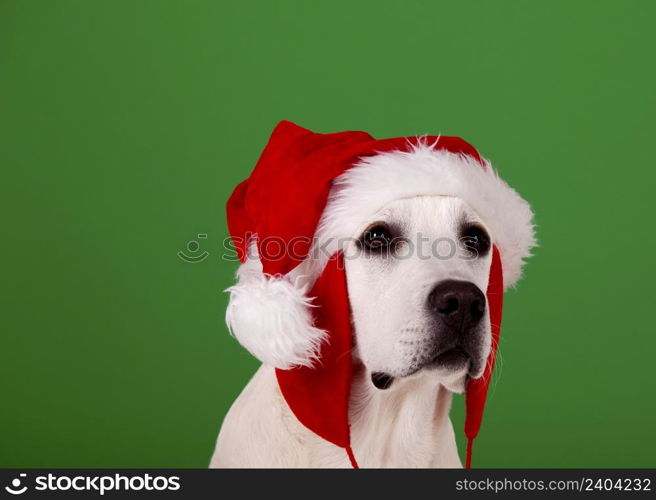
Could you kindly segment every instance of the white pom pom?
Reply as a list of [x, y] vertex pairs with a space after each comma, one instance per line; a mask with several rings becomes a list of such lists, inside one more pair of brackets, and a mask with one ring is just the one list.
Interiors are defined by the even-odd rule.
[[289, 369], [295, 366], [312, 366], [319, 355], [320, 344], [326, 336], [326, 332], [313, 326], [313, 318], [310, 310], [312, 306], [311, 299], [305, 296], [305, 290], [297, 287], [285, 277], [264, 276], [260, 260], [251, 256], [237, 271], [238, 283], [226, 290], [230, 293], [230, 299], [226, 314], [226, 322], [230, 331], [244, 348], [265, 364], [282, 369]]

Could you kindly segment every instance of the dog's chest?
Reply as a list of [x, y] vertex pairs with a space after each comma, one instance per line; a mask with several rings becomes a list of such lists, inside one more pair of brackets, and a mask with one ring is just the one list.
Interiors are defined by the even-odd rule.
[[[420, 386], [405, 388], [395, 394], [368, 393], [362, 401], [352, 401], [350, 415], [352, 448], [356, 459], [362, 468], [430, 468], [434, 467], [457, 468], [462, 466], [458, 454], [453, 429], [448, 416], [451, 396], [446, 390]], [[349, 461], [343, 449], [326, 442], [303, 428], [297, 428], [307, 454], [306, 459], [310, 467], [350, 467]], [[358, 398], [359, 390], [355, 388], [353, 397]]]

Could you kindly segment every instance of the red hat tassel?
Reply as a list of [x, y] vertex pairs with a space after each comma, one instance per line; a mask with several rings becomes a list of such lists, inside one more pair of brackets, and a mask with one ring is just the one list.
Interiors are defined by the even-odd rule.
[[360, 468], [355, 457], [351, 446], [350, 445], [346, 447], [346, 451], [351, 465], [353, 469], [358, 469]]

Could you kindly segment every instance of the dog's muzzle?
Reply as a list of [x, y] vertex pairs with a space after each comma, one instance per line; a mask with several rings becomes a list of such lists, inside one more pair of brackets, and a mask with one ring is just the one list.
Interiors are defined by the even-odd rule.
[[[486, 297], [476, 285], [468, 281], [446, 280], [437, 284], [428, 295], [427, 306], [429, 314], [433, 319], [433, 347], [429, 355], [412, 369], [412, 373], [429, 366], [449, 370], [461, 370], [469, 365], [469, 376], [479, 376], [482, 367], [481, 354], [484, 330], [481, 325], [486, 312]], [[371, 376], [372, 385], [382, 390], [389, 389], [395, 378], [385, 372], [374, 372]]]

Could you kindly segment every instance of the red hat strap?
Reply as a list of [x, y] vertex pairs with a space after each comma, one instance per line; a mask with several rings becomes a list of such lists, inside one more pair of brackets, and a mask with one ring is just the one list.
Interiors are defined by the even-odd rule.
[[276, 370], [279, 387], [290, 408], [300, 422], [313, 432], [329, 442], [346, 449], [352, 465], [357, 466], [350, 444], [348, 411], [351, 381], [352, 345], [352, 336], [346, 278], [344, 270], [343, 254], [340, 252], [332, 256], [308, 295], [313, 298], [317, 307], [311, 309], [314, 314], [316, 327], [330, 332], [330, 341], [322, 343], [318, 366], [314, 368], [301, 366], [286, 370]]
[[468, 382], [466, 390], [466, 407], [465, 434], [467, 439], [466, 468], [471, 468], [473, 441], [476, 437], [480, 429], [487, 393], [493, 372], [499, 340], [503, 301], [503, 276], [501, 260], [498, 249], [494, 245], [487, 292], [487, 297], [492, 339], [490, 351], [483, 376]]

